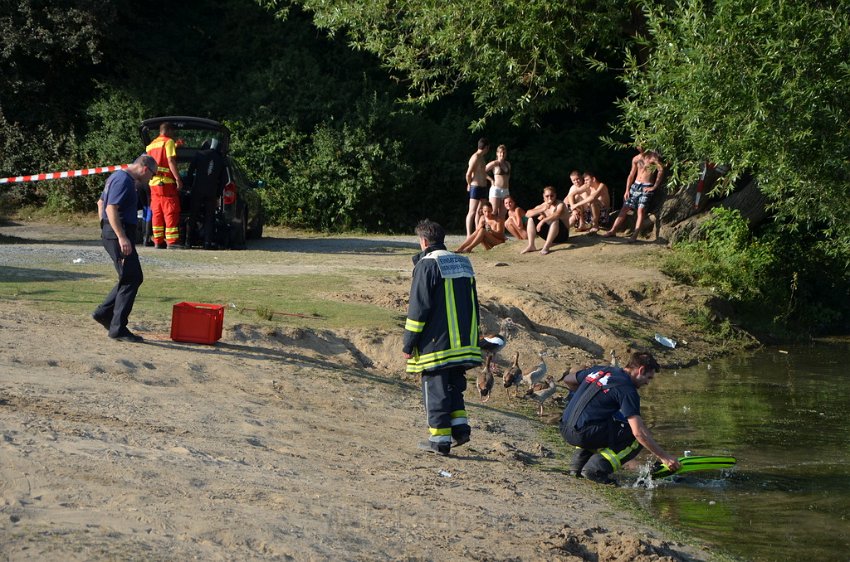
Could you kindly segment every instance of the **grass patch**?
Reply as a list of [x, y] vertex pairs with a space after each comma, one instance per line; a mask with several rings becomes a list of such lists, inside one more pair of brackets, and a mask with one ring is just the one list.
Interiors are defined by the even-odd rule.
[[[132, 317], [134, 321], [170, 322], [173, 304], [184, 301], [220, 304], [228, 307], [224, 321], [264, 322], [317, 329], [363, 328], [372, 329], [398, 329], [403, 322], [400, 313], [366, 303], [355, 303], [327, 297], [352, 285], [353, 279], [341, 274], [307, 275], [229, 275], [222, 277], [177, 274], [161, 268], [145, 266], [145, 280], [137, 297]], [[110, 266], [92, 264], [69, 268], [65, 264], [48, 268], [4, 268], [0, 273], [0, 298], [31, 303], [41, 309], [72, 314], [87, 315], [99, 304], [115, 283], [115, 274]]]

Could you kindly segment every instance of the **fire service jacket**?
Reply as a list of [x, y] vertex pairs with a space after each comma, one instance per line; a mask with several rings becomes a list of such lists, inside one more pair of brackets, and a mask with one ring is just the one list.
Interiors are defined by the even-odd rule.
[[414, 267], [408, 312], [403, 340], [403, 352], [414, 356], [407, 360], [407, 373], [420, 373], [454, 367], [470, 368], [482, 364], [478, 327], [479, 319], [479, 308], [474, 273], [470, 260], [466, 257], [447, 251], [444, 245], [433, 245], [413, 257]]

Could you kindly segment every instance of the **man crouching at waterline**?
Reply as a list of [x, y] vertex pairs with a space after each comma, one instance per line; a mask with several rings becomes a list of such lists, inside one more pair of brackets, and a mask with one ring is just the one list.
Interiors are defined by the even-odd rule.
[[413, 258], [414, 267], [403, 341], [403, 354], [407, 361], [406, 372], [421, 374], [423, 395], [430, 434], [430, 439], [419, 444], [420, 448], [443, 455], [449, 455], [452, 445], [459, 446], [469, 441], [471, 435], [463, 395], [466, 385], [465, 370], [482, 364], [478, 332], [479, 309], [473, 268], [468, 258], [448, 251], [444, 243], [445, 232], [439, 224], [426, 219], [418, 223], [415, 230], [422, 251]]
[[673, 472], [679, 468], [679, 461], [670, 455], [657, 444], [641, 417], [638, 389], [650, 382], [661, 367], [649, 352], [634, 352], [625, 368], [606, 366], [596, 366], [568, 375], [563, 381], [574, 394], [565, 409], [560, 424], [560, 432], [566, 442], [578, 448], [573, 457], [570, 469], [572, 475], [603, 483], [614, 483], [610, 475], [634, 457], [645, 447]]

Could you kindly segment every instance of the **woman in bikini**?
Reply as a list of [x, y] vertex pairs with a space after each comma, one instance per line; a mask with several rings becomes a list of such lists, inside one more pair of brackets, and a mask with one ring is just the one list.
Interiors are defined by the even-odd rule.
[[497, 158], [486, 165], [485, 171], [488, 175], [488, 180], [492, 184], [489, 191], [489, 200], [493, 209], [493, 214], [504, 221], [507, 215], [504, 205], [504, 199], [510, 195], [509, 190], [510, 184], [511, 164], [506, 160], [507, 154], [507, 150], [505, 145], [499, 145], [497, 149]]
[[493, 212], [492, 206], [489, 202], [485, 201], [481, 203], [481, 210], [482, 214], [479, 219], [478, 226], [474, 232], [469, 236], [455, 252], [458, 253], [470, 253], [474, 247], [481, 244], [488, 250], [497, 245], [505, 242], [506, 238], [504, 231], [505, 227], [504, 220], [497, 218]]

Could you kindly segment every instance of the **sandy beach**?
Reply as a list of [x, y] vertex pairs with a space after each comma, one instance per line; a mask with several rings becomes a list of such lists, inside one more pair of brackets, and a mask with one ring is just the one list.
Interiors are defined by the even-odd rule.
[[[0, 299], [0, 555], [4, 560], [639, 560], [708, 560], [709, 551], [675, 541], [612, 505], [598, 485], [572, 479], [564, 473], [567, 450], [550, 439], [560, 410], [557, 399], [547, 404], [543, 419], [498, 388], [492, 401], [481, 404], [473, 388], [466, 393], [474, 440], [445, 459], [416, 449], [425, 427], [418, 381], [404, 374], [400, 332], [261, 327], [235, 315], [225, 316], [223, 338], [213, 347], [170, 340], [169, 319], [130, 326], [147, 340], [137, 345], [111, 341], [90, 317], [50, 311], [21, 299]], [[543, 355], [557, 374], [572, 365], [604, 359], [613, 348], [623, 357], [635, 344], [650, 348], [652, 342], [629, 340], [611, 326], [623, 319], [694, 342], [678, 353], [657, 349], [662, 364], [686, 364], [709, 353], [669, 304], [707, 297], [673, 283], [647, 264], [661, 248], [650, 242], [628, 245], [582, 237], [546, 256], [518, 254], [519, 242], [487, 255], [474, 253], [485, 328], [509, 330], [509, 343], [499, 361], [506, 366], [516, 350], [526, 365]], [[71, 243], [91, 231], [10, 223], [0, 233], [21, 239], [29, 251], [98, 251]], [[402, 278], [381, 287], [363, 288], [327, 298], [370, 300], [405, 314], [408, 281]], [[287, 244], [286, 265], [267, 260], [263, 267], [271, 276], [297, 270], [298, 245], [334, 244], [332, 239], [295, 240], [271, 235], [257, 244], [266, 251]], [[409, 255], [391, 254], [373, 261], [375, 266], [409, 270]], [[334, 263], [357, 259], [358, 241], [347, 236], [353, 251], [334, 250]], [[0, 246], [0, 266], [14, 261], [15, 243]], [[645, 252], [645, 264], [626, 253]], [[366, 239], [366, 244], [381, 245], [382, 239]], [[144, 248], [142, 262], [154, 253]]]

